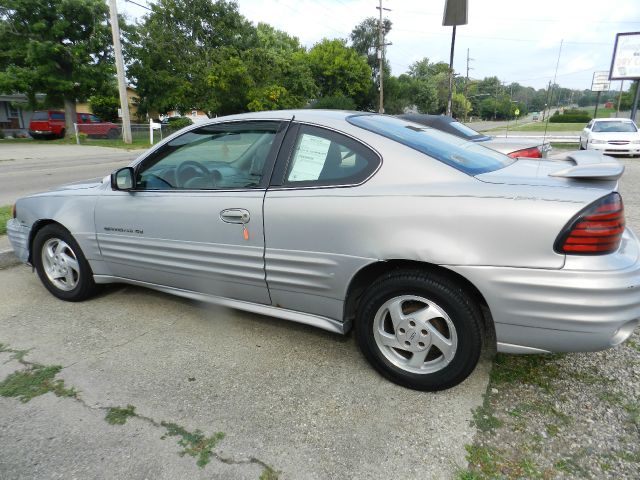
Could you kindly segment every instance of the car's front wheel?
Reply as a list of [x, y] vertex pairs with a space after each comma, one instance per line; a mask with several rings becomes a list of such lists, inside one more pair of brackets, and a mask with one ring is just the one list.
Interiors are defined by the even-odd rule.
[[481, 316], [479, 309], [470, 296], [453, 281], [442, 275], [418, 271], [403, 270], [388, 274], [372, 284], [362, 297], [355, 326], [357, 342], [366, 358], [383, 376], [400, 385], [417, 390], [434, 391], [452, 387], [463, 381], [473, 370], [477, 364], [482, 347]]
[[57, 224], [51, 224], [43, 227], [36, 235], [33, 242], [33, 251], [32, 260], [39, 277], [46, 288], [56, 297], [68, 301], [81, 301], [92, 295], [96, 291], [96, 286], [93, 280], [91, 269], [77, 242], [67, 230]]

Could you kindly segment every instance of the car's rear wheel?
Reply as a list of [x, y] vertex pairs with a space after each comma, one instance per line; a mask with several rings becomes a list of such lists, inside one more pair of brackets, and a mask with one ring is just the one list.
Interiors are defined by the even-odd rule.
[[37, 232], [33, 244], [33, 264], [43, 284], [54, 296], [67, 301], [82, 301], [95, 293], [96, 286], [93, 280], [91, 269], [85, 257], [78, 244], [70, 233], [59, 225], [49, 224]]
[[111, 139], [115, 139], [119, 138], [120, 134], [119, 130], [117, 129], [110, 129], [107, 133], [107, 138]]
[[481, 318], [480, 310], [469, 295], [454, 282], [442, 275], [417, 271], [403, 270], [386, 275], [372, 284], [362, 297], [355, 326], [357, 342], [366, 358], [383, 376], [400, 385], [417, 390], [433, 391], [452, 387], [463, 381], [473, 370], [477, 364], [482, 347]]
[[62, 129], [59, 135], [60, 140], [61, 139], [64, 139], [66, 134], [66, 130], [64, 129]]

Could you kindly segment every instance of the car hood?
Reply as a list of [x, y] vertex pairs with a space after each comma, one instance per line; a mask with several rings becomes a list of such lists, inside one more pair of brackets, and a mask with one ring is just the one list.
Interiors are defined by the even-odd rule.
[[101, 178], [97, 178], [79, 181], [67, 184], [52, 188], [50, 191], [56, 191], [75, 190], [95, 188], [99, 186], [103, 183], [103, 178], [99, 177]]
[[482, 174], [475, 176], [479, 180], [488, 183], [518, 185], [573, 188], [573, 187], [592, 188], [607, 190], [613, 189], [617, 183], [617, 180], [606, 180], [583, 178], [568, 178], [564, 176], [551, 176], [572, 167], [573, 163], [564, 161], [545, 161], [518, 159], [506, 167], [495, 171]]

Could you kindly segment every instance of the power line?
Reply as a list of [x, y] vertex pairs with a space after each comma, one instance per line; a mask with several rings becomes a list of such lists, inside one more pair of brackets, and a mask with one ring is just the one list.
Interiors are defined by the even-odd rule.
[[125, 0], [126, 3], [130, 3], [147, 10], [149, 11], [153, 11], [152, 9], [145, 5], [143, 5], [134, 1], [130, 0]]

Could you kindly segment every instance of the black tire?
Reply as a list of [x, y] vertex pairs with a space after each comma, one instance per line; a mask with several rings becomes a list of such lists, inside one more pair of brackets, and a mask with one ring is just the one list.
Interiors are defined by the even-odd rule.
[[[47, 290], [59, 299], [73, 302], [85, 300], [96, 292], [97, 287], [93, 280], [93, 273], [80, 247], [71, 234], [58, 224], [48, 224], [36, 233], [33, 243], [32, 261], [40, 279]], [[50, 258], [46, 261], [43, 257], [43, 250], [56, 246], [56, 241], [59, 248], [57, 259]], [[64, 275], [61, 272], [66, 270], [71, 281], [49, 278], [59, 274], [61, 279]], [[73, 267], [65, 259], [70, 258], [76, 262]]]
[[115, 139], [119, 138], [120, 134], [120, 131], [117, 129], [113, 128], [108, 131], [106, 136], [107, 136], [108, 139]]
[[62, 129], [59, 135], [60, 140], [61, 139], [64, 139], [66, 134], [66, 130], [64, 129]]
[[[361, 299], [356, 317], [355, 332], [357, 342], [364, 355], [373, 367], [386, 378], [399, 385], [416, 390], [429, 391], [443, 390], [457, 385], [469, 376], [478, 362], [482, 347], [481, 314], [479, 308], [468, 294], [453, 281], [443, 275], [416, 270], [399, 270], [382, 276], [368, 288]], [[436, 365], [421, 363], [417, 370], [425, 369], [425, 373], [410, 371], [412, 367], [399, 365], [404, 357], [410, 355], [404, 362], [411, 360], [416, 353], [404, 352], [396, 348], [380, 346], [376, 338], [378, 327], [383, 324], [387, 335], [394, 338], [405, 332], [401, 328], [395, 329], [390, 313], [386, 320], [377, 320], [388, 314], [379, 314], [390, 301], [398, 301], [402, 310], [409, 303], [421, 304], [413, 299], [403, 300], [407, 297], [423, 298], [431, 304], [425, 309], [407, 313], [402, 312], [406, 322], [413, 323], [411, 313], [439, 311], [445, 314], [429, 321], [440, 322], [438, 329], [456, 347], [448, 352], [450, 359], [429, 340], [425, 340], [428, 344], [425, 361], [430, 361]], [[408, 330], [403, 340], [412, 340], [416, 333], [420, 337], [426, 330], [414, 324], [414, 330], [410, 339]], [[434, 334], [425, 333], [427, 339], [437, 340]], [[390, 333], [386, 330], [389, 325], [394, 330]], [[439, 365], [441, 369], [430, 371]]]

